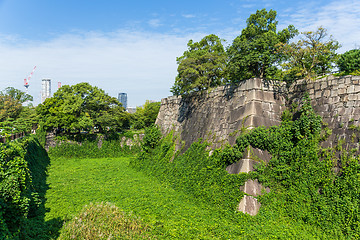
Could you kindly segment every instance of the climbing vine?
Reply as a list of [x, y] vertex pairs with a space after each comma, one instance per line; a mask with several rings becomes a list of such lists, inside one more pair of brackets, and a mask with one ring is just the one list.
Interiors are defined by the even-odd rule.
[[[173, 133], [159, 140], [159, 135], [155, 132], [160, 130], [154, 127], [148, 131], [153, 138], [146, 141], [141, 154], [131, 162], [134, 167], [156, 176], [160, 179], [208, 204], [212, 205], [229, 212], [233, 212], [243, 195], [239, 188], [249, 178], [258, 179], [264, 187], [270, 187], [270, 192], [257, 197], [262, 205], [259, 213], [260, 217], [269, 216], [275, 214], [280, 218], [284, 218], [319, 229], [336, 239], [346, 237], [355, 239], [360, 237], [360, 158], [342, 150], [340, 145], [337, 149], [323, 149], [320, 144], [331, 132], [323, 123], [321, 117], [315, 114], [311, 106], [309, 97], [307, 95], [300, 104], [284, 112], [280, 126], [264, 127], [258, 127], [244, 132], [238, 137], [234, 146], [228, 146], [215, 150], [210, 155], [208, 144], [200, 140], [192, 144], [190, 148], [182, 154], [175, 152], [176, 139]], [[257, 165], [254, 172], [247, 174], [243, 173], [234, 175], [228, 174], [225, 170], [227, 166], [240, 160], [243, 156], [244, 152], [249, 146], [269, 152], [271, 157], [268, 163], [262, 162]]]

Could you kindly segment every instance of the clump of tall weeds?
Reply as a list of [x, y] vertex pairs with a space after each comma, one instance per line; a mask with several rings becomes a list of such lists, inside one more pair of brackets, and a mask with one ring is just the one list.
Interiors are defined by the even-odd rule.
[[89, 205], [85, 206], [79, 214], [65, 224], [61, 231], [59, 239], [132, 239], [154, 239], [150, 235], [148, 226], [143, 223], [141, 219], [132, 214], [126, 213], [121, 210], [113, 204], [109, 203], [100, 203], [94, 204], [90, 203]]

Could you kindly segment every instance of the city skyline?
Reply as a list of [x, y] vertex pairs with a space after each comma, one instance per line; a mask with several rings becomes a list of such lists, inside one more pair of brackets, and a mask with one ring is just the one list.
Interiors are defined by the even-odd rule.
[[134, 1], [130, 2], [120, 1], [53, 1], [35, 0], [30, 2], [22, 0], [2, 0], [0, 4], [0, 50], [2, 54], [0, 61], [0, 91], [10, 86], [25, 91], [24, 80], [31, 72], [33, 68], [37, 67], [30, 81], [29, 94], [33, 96], [35, 105], [40, 102], [41, 80], [45, 78], [52, 78], [52, 89], [57, 89], [57, 82], [68, 85], [86, 82], [101, 88], [115, 98], [120, 91], [128, 93], [128, 106], [140, 106], [147, 100], [160, 100], [170, 95], [170, 89], [174, 82], [177, 72], [176, 60], [187, 48], [186, 44], [191, 39], [197, 41], [209, 34], [215, 34], [227, 41], [223, 44], [227, 47], [246, 25], [246, 19], [258, 9], [277, 10], [278, 31], [291, 23], [300, 31], [315, 30], [319, 25], [327, 28], [329, 33], [342, 44], [339, 53], [359, 47], [360, 31], [360, 1], [284, 1], [266, 0], [254, 2], [229, 0], [221, 1]]

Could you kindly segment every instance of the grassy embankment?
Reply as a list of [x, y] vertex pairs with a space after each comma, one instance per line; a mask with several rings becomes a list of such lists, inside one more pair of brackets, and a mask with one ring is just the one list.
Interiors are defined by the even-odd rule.
[[[136, 216], [140, 217], [149, 228], [149, 236], [155, 236], [159, 239], [233, 239], [246, 238], [250, 239], [278, 237], [282, 235], [285, 238], [297, 238], [303, 236], [318, 236], [322, 234], [309, 227], [297, 224], [288, 219], [279, 219], [276, 214], [256, 217], [251, 217], [241, 213], [227, 214], [213, 206], [206, 205], [180, 191], [176, 191], [165, 183], [160, 183], [156, 178], [148, 176], [129, 167], [130, 157], [121, 157], [117, 158], [95, 158], [79, 159], [51, 158], [51, 165], [48, 178], [49, 189], [46, 194], [47, 201], [45, 205], [49, 210], [44, 220], [60, 219], [68, 221], [79, 213], [84, 206], [91, 203], [104, 202], [111, 202], [128, 213], [133, 212]], [[302, 232], [299, 237], [298, 232]]]
[[231, 222], [222, 217], [213, 209], [201, 204], [197, 204], [195, 200], [181, 192], [177, 192], [170, 187], [129, 167], [129, 157], [121, 158], [77, 159], [52, 158], [48, 177], [49, 189], [46, 194], [47, 200], [45, 207], [50, 210], [46, 215], [46, 220], [61, 218], [67, 220], [78, 214], [86, 204], [100, 202], [110, 202], [127, 212], [133, 212], [151, 226], [150, 232], [160, 238], [179, 237], [186, 239], [195, 235], [201, 238], [212, 238], [216, 236], [225, 238], [242, 234], [243, 230], [240, 226], [234, 226]]

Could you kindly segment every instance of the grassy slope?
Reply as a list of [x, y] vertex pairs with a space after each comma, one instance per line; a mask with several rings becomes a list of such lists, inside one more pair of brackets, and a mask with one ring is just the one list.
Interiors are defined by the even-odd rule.
[[[263, 215], [253, 218], [240, 213], [225, 216], [220, 210], [209, 207], [182, 193], [177, 191], [153, 178], [136, 171], [128, 166], [129, 158], [103, 158], [101, 159], [52, 159], [48, 179], [49, 189], [46, 194], [47, 199], [46, 206], [49, 210], [45, 220], [60, 219], [67, 220], [80, 211], [86, 204], [98, 202], [111, 202], [120, 208], [128, 212], [132, 211], [143, 219], [153, 228], [153, 233], [164, 239], [236, 239], [240, 238], [259, 239], [267, 239], [278, 238], [289, 239], [302, 238], [309, 233], [314, 237], [314, 232], [306, 226], [295, 224], [287, 219], [280, 219], [275, 215]], [[301, 231], [304, 235], [299, 235]]]

